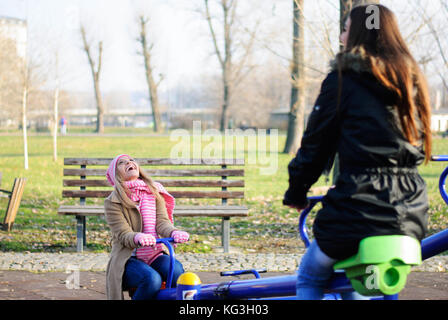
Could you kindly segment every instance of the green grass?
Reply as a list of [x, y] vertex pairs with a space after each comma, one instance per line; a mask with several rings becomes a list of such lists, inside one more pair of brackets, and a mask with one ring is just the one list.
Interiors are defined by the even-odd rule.
[[[24, 177], [28, 179], [21, 205], [12, 232], [0, 231], [0, 251], [39, 251], [64, 252], [75, 251], [76, 237], [74, 218], [57, 215], [58, 206], [71, 201], [62, 198], [63, 157], [111, 157], [120, 153], [127, 153], [137, 157], [169, 157], [172, 148], [178, 141], [170, 141], [169, 136], [66, 136], [58, 138], [58, 162], [52, 162], [52, 137], [43, 135], [33, 135], [28, 138], [29, 150], [29, 170], [23, 170], [23, 141], [20, 135], [0, 135], [0, 170], [3, 174], [1, 189], [11, 189], [14, 177]], [[265, 167], [259, 163], [250, 163], [250, 158], [256, 150], [246, 148], [244, 154], [246, 158], [245, 175], [246, 186], [244, 204], [249, 207], [249, 218], [231, 218], [231, 245], [249, 252], [271, 252], [286, 253], [297, 252], [302, 246], [297, 234], [298, 213], [282, 205], [282, 198], [287, 186], [288, 177], [286, 168], [293, 155], [278, 153], [278, 168], [274, 175], [263, 175], [261, 169]], [[192, 237], [189, 244], [179, 246], [177, 251], [200, 252], [209, 252], [220, 243], [220, 218], [176, 218], [176, 225], [190, 233]], [[427, 183], [430, 197], [430, 234], [445, 229], [448, 224], [448, 207], [443, 202], [438, 192], [438, 177], [447, 164], [434, 162], [420, 168], [421, 173]], [[110, 251], [109, 229], [103, 217], [88, 217], [87, 222], [87, 250], [92, 251]], [[448, 139], [434, 138], [434, 154], [448, 154]], [[8, 199], [0, 198], [0, 218], [3, 219]], [[285, 136], [280, 136], [278, 142], [279, 149], [282, 150], [285, 140]], [[315, 186], [324, 186], [326, 181], [322, 177]], [[207, 146], [208, 142], [204, 142], [203, 147]], [[310, 223], [314, 220], [311, 214]], [[183, 203], [180, 198], [177, 203]]]

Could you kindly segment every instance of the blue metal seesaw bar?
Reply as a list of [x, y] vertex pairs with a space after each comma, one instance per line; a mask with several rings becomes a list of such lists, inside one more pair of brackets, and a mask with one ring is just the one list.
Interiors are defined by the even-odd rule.
[[[200, 296], [201, 300], [245, 299], [281, 297], [290, 297], [296, 295], [296, 285], [297, 275], [292, 275], [244, 280], [237, 280], [218, 283], [201, 285]], [[424, 260], [448, 250], [448, 229], [423, 239], [421, 243], [422, 253], [422, 259]], [[299, 220], [299, 233], [306, 247], [310, 245], [307, 227], [305, 223], [307, 216], [318, 202], [322, 201], [323, 196], [309, 198], [310, 205], [301, 213]], [[326, 293], [333, 293], [352, 292], [353, 288], [343, 272], [335, 272], [329, 287]], [[169, 279], [167, 283], [167, 289], [160, 291], [157, 296], [157, 300], [172, 300], [176, 299], [176, 289], [168, 285], [172, 281]], [[440, 176], [439, 183], [439, 190], [444, 201], [448, 204], [448, 196], [445, 189], [445, 181], [448, 175], [448, 166]], [[169, 248], [171, 257], [174, 263], [174, 252], [169, 242], [173, 239], [158, 239]], [[431, 161], [448, 161], [448, 156], [433, 156]], [[235, 271], [224, 275], [231, 275], [239, 271]], [[248, 270], [244, 270], [238, 274], [244, 273], [248, 273]], [[259, 272], [252, 272], [257, 276]], [[172, 279], [172, 272], [170, 272], [170, 278]]]
[[170, 263], [168, 277], [166, 284], [166, 288], [173, 288], [173, 277], [174, 271], [175, 255], [174, 250], [170, 242], [174, 242], [174, 238], [162, 238], [160, 239], [156, 239], [156, 244], [161, 243], [165, 245], [168, 249], [169, 251]]

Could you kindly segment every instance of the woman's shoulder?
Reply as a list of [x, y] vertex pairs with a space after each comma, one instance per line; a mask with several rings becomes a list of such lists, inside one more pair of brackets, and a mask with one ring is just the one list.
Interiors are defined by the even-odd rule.
[[372, 93], [379, 97], [381, 97], [391, 103], [395, 102], [395, 95], [388, 89], [381, 85], [373, 75], [368, 73], [358, 73], [350, 71], [345, 71], [340, 74], [336, 71], [333, 70], [328, 73], [322, 83], [321, 92], [325, 93], [329, 92], [333, 94], [339, 90], [341, 90], [341, 94], [345, 96], [351, 96], [354, 91], [364, 95], [367, 92]]
[[320, 90], [320, 94], [325, 96], [330, 95], [334, 95], [339, 87], [339, 80], [340, 82], [339, 76], [337, 71], [330, 71], [326, 76], [323, 81], [322, 81]]
[[332, 70], [327, 73], [325, 78], [324, 78], [323, 82], [328, 82], [337, 81], [339, 77], [338, 72], [339, 71]]
[[121, 205], [121, 202], [119, 197], [116, 191], [117, 190], [113, 190], [109, 195], [104, 201], [104, 205], [111, 206]]
[[342, 72], [340, 75], [339, 72], [335, 70], [330, 70], [326, 75], [323, 81], [322, 82], [322, 87], [325, 88], [336, 88], [338, 87], [340, 82], [342, 82], [345, 84], [353, 80], [351, 72]]
[[357, 77], [362, 77], [366, 79], [373, 80], [373, 79], [369, 74], [365, 73], [357, 73], [349, 71], [344, 71], [340, 73], [336, 70], [330, 70], [326, 75], [326, 76], [323, 81], [323, 85], [334, 86], [338, 86], [341, 80], [343, 83], [356, 82]]

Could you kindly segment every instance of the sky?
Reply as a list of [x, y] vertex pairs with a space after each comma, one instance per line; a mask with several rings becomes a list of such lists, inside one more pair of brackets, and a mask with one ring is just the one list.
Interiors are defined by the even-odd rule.
[[[142, 57], [137, 54], [138, 46], [136, 39], [138, 35], [136, 17], [137, 13], [146, 12], [150, 17], [150, 36], [154, 43], [153, 58], [156, 81], [160, 72], [165, 76], [160, 88], [162, 91], [182, 83], [188, 84], [207, 74], [219, 74], [219, 67], [213, 49], [207, 24], [196, 10], [204, 5], [202, 0], [0, 0], [0, 15], [24, 19], [28, 20], [28, 52], [30, 57], [37, 61], [46, 61], [47, 73], [55, 74], [55, 56], [58, 51], [58, 71], [64, 89], [78, 91], [92, 91], [92, 79], [86, 56], [82, 49], [82, 44], [79, 28], [81, 21], [85, 26], [93, 42], [103, 39], [104, 45], [103, 71], [101, 77], [101, 87], [103, 91], [147, 91]], [[243, 15], [243, 20], [246, 24], [253, 17], [262, 17], [262, 32], [268, 33], [270, 28], [280, 32], [280, 47], [285, 57], [290, 55], [291, 8], [292, 0], [245, 0], [240, 2], [243, 6], [254, 2], [258, 5], [247, 10], [250, 14]], [[318, 1], [306, 2], [305, 7], [307, 19], [318, 24], [327, 17], [327, 13], [315, 8], [307, 13]], [[382, 2], [398, 13], [409, 9], [405, 0], [383, 0]], [[338, 0], [319, 1], [327, 7], [328, 15], [337, 16]], [[337, 31], [333, 29], [333, 38], [337, 39]]]
[[150, 16], [150, 35], [155, 40], [153, 64], [156, 68], [155, 76], [157, 81], [159, 72], [164, 74], [163, 85], [170, 86], [197, 73], [198, 64], [205, 68], [212, 52], [207, 49], [208, 35], [201, 31], [203, 27], [199, 14], [193, 11], [193, 7], [183, 0], [170, 0], [146, 1], [149, 5], [143, 6], [144, 1], [120, 0], [27, 0], [0, 0], [0, 16], [14, 17], [28, 20], [28, 52], [38, 60], [44, 57], [54, 62], [56, 54], [55, 48], [59, 47], [59, 67], [62, 85], [73, 90], [89, 90], [91, 86], [90, 71], [85, 53], [82, 49], [82, 42], [79, 30], [80, 21], [84, 23], [93, 43], [97, 43], [98, 39], [103, 39], [104, 47], [103, 72], [101, 78], [101, 86], [105, 91], [122, 90], [131, 91], [146, 90], [142, 57], [137, 54], [139, 48], [136, 39], [138, 35], [136, 16], [138, 12], [148, 12]]

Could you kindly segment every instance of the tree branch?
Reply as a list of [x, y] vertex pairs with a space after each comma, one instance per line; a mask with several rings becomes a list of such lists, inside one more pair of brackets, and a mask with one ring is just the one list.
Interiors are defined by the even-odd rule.
[[247, 45], [245, 47], [244, 54], [240, 62], [236, 67], [234, 70], [234, 78], [233, 78], [237, 83], [241, 81], [242, 79], [242, 73], [241, 75], [242, 70], [246, 64], [251, 51], [254, 45], [258, 28], [261, 22], [257, 21], [253, 31], [252, 32], [246, 28], [244, 28], [246, 32], [250, 34], [250, 38]]
[[99, 75], [102, 67], [102, 59], [103, 47], [103, 43], [101, 40], [99, 43], [98, 57], [98, 61], [96, 73]]
[[208, 0], [204, 0], [206, 12], [206, 19], [208, 23], [209, 27], [211, 33], [214, 46], [216, 54], [217, 54], [219, 62], [223, 68], [225, 67], [225, 63], [222, 57], [222, 55], [219, 49], [217, 42], [216, 34], [215, 33], [211, 19], [210, 11], [209, 9]]
[[84, 26], [81, 25], [81, 29], [80, 29], [84, 47], [84, 51], [86, 52], [88, 59], [90, 65], [93, 72], [94, 72], [94, 62], [91, 56], [90, 47], [89, 43], [88, 43]]

